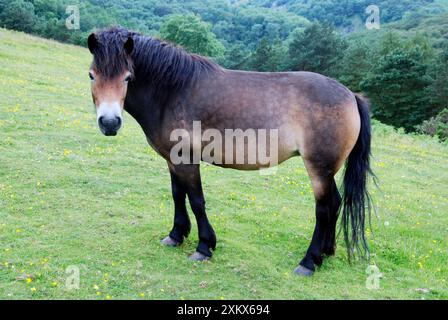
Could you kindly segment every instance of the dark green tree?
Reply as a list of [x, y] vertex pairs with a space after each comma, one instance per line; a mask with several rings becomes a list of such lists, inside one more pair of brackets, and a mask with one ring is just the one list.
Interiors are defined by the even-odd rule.
[[34, 5], [30, 2], [21, 0], [7, 1], [2, 0], [0, 4], [0, 26], [3, 27], [20, 31], [29, 32], [34, 31], [35, 24], [37, 20], [34, 10]]
[[383, 122], [398, 127], [403, 127], [407, 131], [415, 130], [415, 126], [431, 116], [431, 109], [428, 96], [426, 92], [431, 80], [427, 74], [427, 65], [424, 61], [424, 54], [419, 47], [407, 50], [403, 47], [395, 49], [381, 57], [376, 63], [374, 68], [361, 83], [361, 88], [371, 100], [372, 104], [374, 117]]
[[244, 45], [240, 44], [239, 44], [232, 46], [226, 53], [223, 65], [227, 68], [232, 69], [247, 69], [248, 67], [247, 65], [249, 60], [250, 52], [247, 51]]
[[268, 61], [268, 69], [271, 71], [286, 71], [288, 68], [288, 49], [278, 37], [271, 46], [271, 55], [269, 60]]
[[287, 50], [283, 44], [280, 40], [281, 39], [277, 39], [271, 44], [267, 38], [263, 38], [260, 42], [255, 51], [250, 58], [249, 64], [249, 68], [252, 70], [264, 72], [270, 72], [281, 71], [285, 69], [285, 57], [287, 57]]
[[342, 57], [347, 44], [340, 35], [334, 31], [334, 28], [328, 24], [314, 23], [301, 32], [295, 32], [292, 41], [289, 46], [290, 69], [296, 71], [311, 71], [321, 73], [327, 75], [332, 76], [337, 74], [337, 67]]
[[337, 71], [337, 77], [340, 81], [354, 92], [362, 92], [360, 84], [370, 71], [372, 67], [372, 63], [374, 60], [374, 51], [367, 42], [360, 40], [352, 41], [344, 54], [340, 64], [340, 67]]
[[251, 58], [250, 66], [252, 70], [259, 71], [263, 71], [261, 72], [269, 71], [269, 60], [271, 59], [272, 49], [271, 44], [270, 44], [268, 39], [266, 38], [262, 38], [256, 50], [253, 54]]
[[404, 46], [404, 44], [402, 38], [399, 34], [390, 30], [382, 37], [378, 47], [379, 47], [378, 53], [380, 56], [384, 56], [390, 53], [397, 48], [400, 48]]
[[433, 80], [433, 81], [428, 89], [428, 94], [430, 97], [433, 108], [433, 112], [439, 112], [444, 108], [448, 107], [448, 43], [443, 49], [443, 50], [433, 64], [432, 64], [429, 72]]
[[211, 25], [203, 21], [199, 16], [192, 14], [186, 15], [173, 15], [166, 20], [161, 27], [160, 32], [161, 38], [182, 46], [193, 53], [211, 57], [219, 57], [223, 55], [225, 51], [225, 49], [221, 42], [217, 40], [215, 35], [211, 31]]

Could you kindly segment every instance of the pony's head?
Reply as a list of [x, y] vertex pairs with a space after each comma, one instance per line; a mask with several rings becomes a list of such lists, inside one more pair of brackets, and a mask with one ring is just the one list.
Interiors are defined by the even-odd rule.
[[92, 33], [88, 38], [88, 47], [93, 56], [93, 60], [89, 73], [91, 81], [92, 98], [96, 108], [97, 116], [97, 121], [101, 132], [107, 136], [115, 136], [122, 125], [124, 103], [126, 96], [129, 82], [133, 77], [133, 64], [131, 59], [131, 55], [134, 48], [133, 34], [125, 30], [116, 28], [96, 33]]

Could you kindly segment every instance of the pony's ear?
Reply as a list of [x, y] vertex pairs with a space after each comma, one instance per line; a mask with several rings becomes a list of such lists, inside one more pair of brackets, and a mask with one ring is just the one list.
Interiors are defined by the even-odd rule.
[[128, 38], [124, 45], [125, 52], [129, 55], [131, 55], [132, 52], [134, 48], [134, 41], [132, 37], [128, 37]]
[[87, 41], [88, 47], [91, 53], [93, 54], [94, 52], [94, 50], [98, 45], [97, 37], [96, 37], [95, 33], [91, 33], [93, 34], [90, 34]]

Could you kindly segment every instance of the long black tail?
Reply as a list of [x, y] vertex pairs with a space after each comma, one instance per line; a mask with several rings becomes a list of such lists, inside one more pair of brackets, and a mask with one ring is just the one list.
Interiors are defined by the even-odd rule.
[[361, 122], [361, 127], [358, 139], [348, 158], [345, 169], [343, 184], [343, 192], [341, 209], [342, 213], [341, 224], [348, 253], [349, 260], [356, 251], [364, 257], [369, 257], [369, 248], [365, 237], [366, 215], [370, 224], [371, 203], [371, 199], [367, 190], [367, 183], [369, 174], [374, 177], [370, 167], [371, 139], [371, 128], [369, 110], [369, 105], [364, 99], [357, 95], [356, 96]]

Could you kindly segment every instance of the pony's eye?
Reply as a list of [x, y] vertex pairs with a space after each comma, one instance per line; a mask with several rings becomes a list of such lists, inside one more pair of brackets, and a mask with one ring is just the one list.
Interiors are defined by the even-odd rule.
[[89, 77], [93, 82], [94, 78], [93, 74], [89, 72]]
[[128, 75], [125, 79], [125, 80], [123, 81], [128, 82], [131, 80], [131, 75]]

